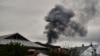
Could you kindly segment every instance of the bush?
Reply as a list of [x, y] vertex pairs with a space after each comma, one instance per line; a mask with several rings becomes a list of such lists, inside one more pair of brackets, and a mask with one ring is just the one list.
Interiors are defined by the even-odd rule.
[[26, 56], [27, 54], [28, 48], [27, 48], [23, 45], [22, 45], [19, 43], [12, 43], [12, 42], [4, 46], [1, 46], [0, 49], [0, 56]]

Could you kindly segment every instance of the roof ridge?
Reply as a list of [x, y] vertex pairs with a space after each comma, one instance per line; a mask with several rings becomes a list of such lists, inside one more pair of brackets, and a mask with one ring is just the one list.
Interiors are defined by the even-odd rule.
[[20, 34], [18, 33], [12, 33], [10, 34], [5, 34], [1, 36], [9, 35]]
[[10, 34], [7, 34], [0, 36], [0, 39], [6, 39], [4, 38], [9, 37], [16, 34], [20, 34], [18, 33], [14, 33]]

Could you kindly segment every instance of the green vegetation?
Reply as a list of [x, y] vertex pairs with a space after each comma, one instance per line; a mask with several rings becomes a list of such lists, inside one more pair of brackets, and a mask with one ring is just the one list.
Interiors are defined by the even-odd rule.
[[71, 48], [70, 51], [70, 56], [79, 56], [79, 50], [78, 52], [77, 47], [73, 48]]
[[27, 52], [28, 48], [27, 48], [23, 45], [22, 45], [19, 43], [12, 43], [12, 42], [4, 46], [1, 46], [0, 49], [0, 56], [26, 56], [27, 54]]
[[52, 51], [50, 53], [49, 51], [49, 56], [68, 56], [68, 54], [63, 52], [58, 52], [60, 51], [56, 52]]

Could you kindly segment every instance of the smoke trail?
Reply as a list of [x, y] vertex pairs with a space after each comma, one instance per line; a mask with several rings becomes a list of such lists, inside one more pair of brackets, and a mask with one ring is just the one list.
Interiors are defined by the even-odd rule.
[[49, 13], [46, 17], [45, 19], [48, 23], [47, 27], [46, 25], [47, 34], [48, 42], [46, 43], [52, 43], [52, 42], [57, 40], [55, 39], [58, 39], [60, 34], [64, 34], [66, 36], [86, 36], [87, 35], [87, 31], [86, 27], [85, 27], [87, 23], [88, 23], [90, 19], [93, 19], [91, 18], [95, 15], [96, 11], [96, 7], [95, 7], [97, 2], [92, 0], [90, 3], [89, 0], [84, 0], [84, 4], [85, 4], [83, 8], [81, 9], [76, 10], [78, 11], [78, 18], [77, 16], [78, 20], [78, 21], [71, 20], [72, 16], [73, 18], [75, 14], [72, 10], [67, 9], [63, 6], [59, 5], [56, 5]]

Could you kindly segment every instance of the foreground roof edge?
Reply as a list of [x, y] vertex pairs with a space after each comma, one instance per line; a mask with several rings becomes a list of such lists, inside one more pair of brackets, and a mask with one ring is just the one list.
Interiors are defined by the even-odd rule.
[[27, 40], [27, 41], [31, 41], [29, 40], [25, 37], [19, 33], [17, 33], [19, 32], [15, 33], [4, 35], [0, 36], [0, 39], [5, 39], [9, 37], [14, 35], [18, 35]]

